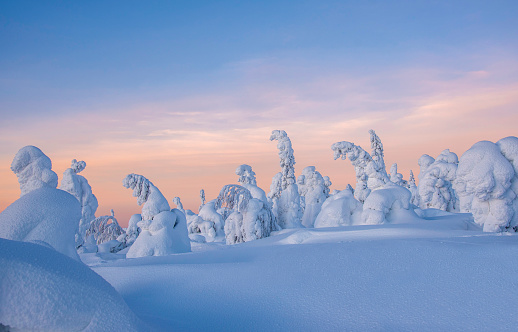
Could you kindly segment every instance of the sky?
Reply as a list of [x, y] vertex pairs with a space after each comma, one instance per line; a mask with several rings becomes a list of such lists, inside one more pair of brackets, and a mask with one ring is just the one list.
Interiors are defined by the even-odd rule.
[[436, 156], [447, 147], [460, 156], [479, 140], [495, 141], [508, 136], [518, 136], [518, 1], [275, 1], [4, 1], [0, 2], [0, 212], [20, 196], [19, 184], [9, 167], [16, 152], [25, 145], [38, 146], [51, 160], [60, 179], [72, 159], [84, 160], [88, 167], [80, 174], [86, 177], [100, 203], [96, 215], [107, 215], [112, 208], [121, 225], [126, 226], [130, 216], [141, 211], [130, 189], [122, 187], [122, 179], [129, 173], [143, 174], [161, 190], [172, 206], [173, 196], [181, 197], [184, 207], [197, 212], [200, 203], [199, 190], [205, 189], [207, 200], [214, 199], [223, 185], [237, 183], [236, 168], [243, 163], [253, 166], [259, 186], [268, 192], [272, 177], [280, 170], [276, 142], [269, 142], [270, 131], [280, 128], [288, 133], [295, 152], [296, 176], [308, 165], [331, 178], [331, 189], [344, 189], [348, 183], [355, 184], [354, 168], [348, 160], [334, 160], [330, 146], [336, 141], [349, 141], [370, 150], [368, 129], [374, 129], [384, 144], [387, 167], [396, 162], [406, 180], [410, 170], [419, 173], [417, 161], [422, 154]]

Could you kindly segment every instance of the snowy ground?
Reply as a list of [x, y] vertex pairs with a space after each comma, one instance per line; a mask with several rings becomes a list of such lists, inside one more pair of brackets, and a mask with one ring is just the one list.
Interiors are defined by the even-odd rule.
[[482, 331], [517, 330], [518, 318], [515, 311], [518, 303], [518, 236], [506, 234], [484, 233], [470, 221], [470, 215], [432, 216], [426, 220], [400, 218], [401, 223], [375, 226], [354, 226], [335, 228], [284, 230], [264, 239], [231, 246], [215, 243], [201, 244], [193, 243], [193, 253], [133, 259], [118, 259], [124, 255], [108, 254], [83, 254], [81, 258], [99, 274], [115, 287], [138, 316], [148, 324], [160, 330], [307, 331], [351, 330], [356, 331], [436, 331], [471, 330]]

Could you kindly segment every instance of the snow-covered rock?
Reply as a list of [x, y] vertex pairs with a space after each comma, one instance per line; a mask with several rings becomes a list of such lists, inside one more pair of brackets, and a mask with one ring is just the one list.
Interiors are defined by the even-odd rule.
[[55, 189], [58, 184], [58, 178], [56, 173], [52, 171], [52, 164], [50, 159], [38, 148], [34, 146], [25, 146], [16, 153], [11, 165], [11, 170], [17, 175], [20, 186], [22, 196], [32, 191], [43, 187]]
[[86, 232], [90, 226], [90, 222], [95, 218], [95, 213], [98, 207], [98, 202], [96, 196], [92, 193], [92, 189], [85, 177], [78, 174], [85, 169], [86, 165], [84, 161], [78, 161], [74, 158], [71, 163], [71, 167], [64, 172], [61, 182], [60, 189], [69, 193], [78, 199], [81, 205], [82, 215], [75, 238], [76, 243], [76, 247], [80, 247], [84, 243]]
[[517, 198], [518, 190], [518, 169], [517, 165], [518, 155], [518, 137], [507, 137], [495, 143], [487, 141], [482, 141], [475, 144], [461, 156], [454, 185], [456, 191], [460, 199], [460, 212], [472, 212], [475, 222], [483, 226], [484, 231], [492, 232], [501, 231], [518, 226], [518, 202]]
[[76, 250], [75, 241], [75, 236], [81, 216], [81, 208], [80, 204], [76, 198], [63, 190], [43, 186], [38, 189], [30, 191], [8, 206], [5, 210], [0, 213], [0, 237], [11, 240], [31, 242], [44, 242], [61, 253], [77, 260], [79, 260]]
[[0, 239], [0, 327], [7, 328], [7, 331], [131, 331], [144, 331], [149, 330], [128, 307], [123, 299], [109, 283], [82, 263], [69, 258], [56, 251], [37, 244]]
[[317, 216], [314, 225], [315, 228], [331, 227], [346, 226], [350, 225], [361, 224], [362, 204], [354, 198], [352, 190], [346, 189], [336, 193], [325, 200], [323, 204], [320, 212]]
[[177, 209], [172, 209], [174, 210], [161, 212], [154, 216], [153, 220], [143, 220], [138, 223], [141, 232], [126, 254], [126, 258], [134, 258], [148, 256], [162, 256], [177, 253], [191, 252], [190, 240], [188, 235], [186, 218], [184, 214]]

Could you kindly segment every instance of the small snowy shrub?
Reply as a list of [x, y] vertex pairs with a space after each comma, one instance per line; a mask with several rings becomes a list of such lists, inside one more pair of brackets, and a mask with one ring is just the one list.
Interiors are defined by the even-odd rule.
[[112, 210], [112, 214], [109, 216], [102, 216], [98, 217], [91, 221], [89, 229], [86, 232], [86, 237], [93, 237], [97, 245], [110, 241], [118, 239], [120, 235], [125, 234], [124, 230], [120, 226], [117, 221]]

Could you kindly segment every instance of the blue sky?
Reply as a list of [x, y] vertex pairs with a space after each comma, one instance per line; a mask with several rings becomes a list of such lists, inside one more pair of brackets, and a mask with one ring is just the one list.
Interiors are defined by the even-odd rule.
[[252, 163], [260, 184], [266, 192], [278, 166], [275, 144], [267, 141], [272, 129], [285, 129], [293, 140], [298, 174], [304, 166], [315, 165], [340, 188], [355, 180], [352, 166], [332, 161], [329, 145], [342, 139], [366, 145], [368, 129], [375, 128], [387, 148], [387, 164], [397, 161], [406, 179], [410, 168], [417, 174], [417, 160], [423, 152], [434, 156], [447, 147], [460, 155], [479, 139], [495, 140], [516, 133], [518, 95], [518, 1], [216, 1], [91, 1], [87, 2], [5, 1], [0, 3], [0, 131], [0, 175], [7, 183], [0, 195], [0, 210], [16, 198], [18, 187], [8, 165], [19, 148], [29, 144], [38, 146], [52, 158], [59, 176], [73, 158], [87, 161], [86, 175], [99, 199], [102, 211], [128, 209], [137, 205], [119, 183], [127, 173], [136, 172], [149, 177], [169, 197], [180, 196], [196, 210], [198, 190], [205, 186], [208, 198], [225, 184], [236, 181], [233, 171], [240, 163]]

